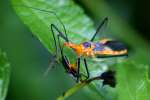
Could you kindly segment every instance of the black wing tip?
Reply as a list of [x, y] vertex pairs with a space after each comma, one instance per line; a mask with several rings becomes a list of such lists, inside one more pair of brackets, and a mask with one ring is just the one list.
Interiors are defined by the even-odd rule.
[[126, 45], [122, 42], [114, 40], [112, 41], [108, 41], [104, 44], [113, 50], [116, 51], [127, 50], [128, 49]]
[[96, 58], [108, 58], [119, 57], [123, 57], [128, 58], [129, 54], [127, 52], [126, 54], [116, 55], [97, 55]]

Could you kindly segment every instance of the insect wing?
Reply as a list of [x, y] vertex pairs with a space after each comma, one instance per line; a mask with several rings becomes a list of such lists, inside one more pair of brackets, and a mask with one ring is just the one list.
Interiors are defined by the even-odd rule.
[[111, 40], [113, 41], [107, 41], [104, 45], [108, 47], [114, 51], [118, 51], [127, 50], [127, 47], [124, 45], [125, 44], [119, 41], [115, 41]]
[[100, 41], [99, 45], [100, 44], [104, 45], [100, 47], [103, 48], [98, 50], [98, 48], [96, 52], [96, 57], [99, 58], [115, 57], [128, 56], [128, 53], [127, 48], [122, 42], [114, 40], [109, 40], [107, 41], [103, 42], [105, 41]]

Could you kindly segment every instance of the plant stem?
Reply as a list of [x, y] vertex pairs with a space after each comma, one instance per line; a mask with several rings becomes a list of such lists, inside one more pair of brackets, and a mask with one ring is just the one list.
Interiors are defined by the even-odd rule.
[[101, 78], [99, 77], [95, 77], [93, 78], [92, 78], [77, 84], [66, 92], [62, 95], [57, 98], [57, 100], [64, 100], [72, 95], [82, 88], [90, 83], [94, 80], [97, 80]]

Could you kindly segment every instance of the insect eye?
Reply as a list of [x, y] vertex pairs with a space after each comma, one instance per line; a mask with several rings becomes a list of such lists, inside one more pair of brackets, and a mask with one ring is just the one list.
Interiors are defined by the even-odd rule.
[[88, 42], [84, 42], [83, 45], [85, 48], [91, 47], [91, 44]]

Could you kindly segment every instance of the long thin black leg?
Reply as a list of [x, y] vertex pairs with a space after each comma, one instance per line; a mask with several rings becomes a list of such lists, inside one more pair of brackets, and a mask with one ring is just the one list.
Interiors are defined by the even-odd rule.
[[67, 34], [65, 37], [63, 34], [54, 24], [50, 24], [52, 25], [50, 26], [52, 34], [54, 41], [55, 50], [56, 52], [53, 57], [54, 57], [51, 62], [48, 68], [44, 73], [44, 76], [47, 76], [48, 73], [55, 64], [57, 62], [59, 54], [58, 56], [58, 48], [55, 35], [54, 33], [54, 29], [60, 34], [57, 34], [58, 40], [58, 44], [61, 51], [61, 55], [62, 53], [62, 49], [60, 45], [60, 43], [59, 36], [60, 36], [67, 41], [68, 41]]
[[87, 80], [89, 78], [90, 74], [88, 68], [86, 59], [84, 57], [84, 62], [87, 74]]
[[108, 22], [108, 18], [107, 17], [105, 18], [104, 19], [100, 24], [97, 29], [95, 33], [91, 39], [90, 41], [93, 41], [101, 28], [102, 28], [103, 25]]
[[55, 36], [54, 32], [54, 28], [59, 34], [57, 34], [58, 44], [59, 48], [61, 52], [62, 57], [63, 55], [63, 53], [62, 48], [60, 42], [60, 35], [64, 40], [69, 41], [67, 35], [65, 37], [63, 34], [54, 24], [51, 24], [52, 35], [53, 35], [55, 47], [56, 49], [56, 55], [55, 55], [57, 58], [58, 54], [58, 49]]
[[65, 32], [65, 36], [54, 24], [51, 24], [52, 29], [53, 31], [53, 27], [59, 34], [56, 34], [62, 37], [66, 42], [69, 42], [69, 40], [66, 33]]
[[54, 27], [52, 23], [50, 27], [51, 29], [52, 34], [54, 41], [55, 51], [56, 51], [53, 57], [53, 58], [50, 63], [48, 68], [47, 69], [44, 73], [44, 76], [47, 76], [49, 71], [50, 71], [57, 61], [58, 57], [57, 59], [58, 55], [58, 50], [55, 36], [53, 28]]
[[77, 60], [77, 80], [75, 81], [79, 82], [80, 74], [80, 56]]
[[63, 49], [60, 42], [60, 37], [59, 39], [60, 35], [57, 35], [58, 40], [58, 44], [61, 52], [61, 56], [64, 56], [63, 51]]
[[53, 24], [51, 24], [51, 31], [53, 36], [55, 47], [56, 52], [55, 56], [57, 56], [58, 50], [57, 49], [57, 45], [55, 36], [53, 28]]
[[[73, 71], [72, 72], [69, 66], [69, 62], [70, 63], [68, 58], [64, 55], [63, 51], [63, 47], [61, 46], [60, 39], [60, 34], [58, 34], [57, 37], [58, 41], [58, 45], [61, 52], [60, 51], [62, 59], [62, 63], [67, 72], [71, 73], [74, 77], [77, 77], [77, 81], [79, 81], [80, 73], [79, 74], [80, 66], [80, 59], [81, 58], [77, 59], [77, 63], [78, 65], [77, 66], [78, 70], [77, 68], [77, 73]], [[78, 67], [79, 64], [79, 69]]]

